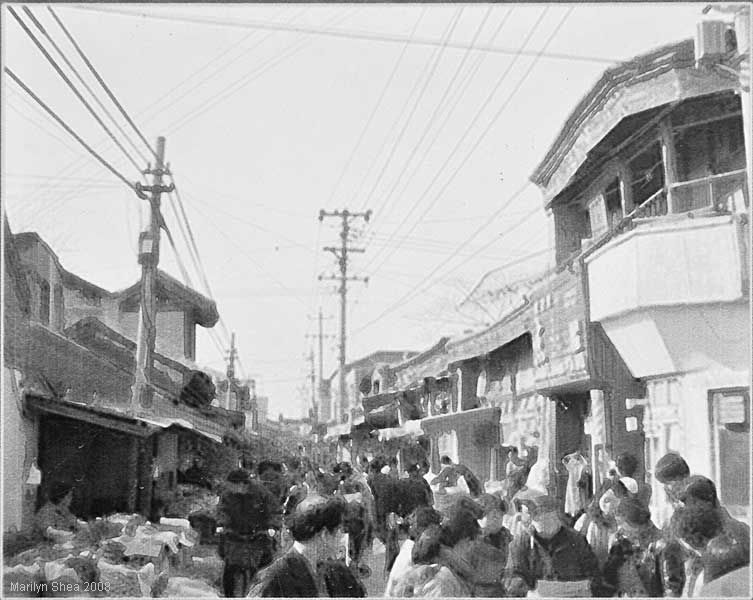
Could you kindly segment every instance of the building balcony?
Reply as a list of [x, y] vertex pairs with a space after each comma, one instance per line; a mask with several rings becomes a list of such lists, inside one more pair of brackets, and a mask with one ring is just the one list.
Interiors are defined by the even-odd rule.
[[[729, 342], [739, 339], [741, 331], [747, 331], [748, 281], [747, 240], [750, 232], [745, 215], [707, 213], [713, 216], [647, 218], [638, 220], [632, 230], [614, 238], [585, 258], [588, 271], [590, 319], [601, 323], [636, 378], [699, 368], [714, 354], [716, 361], [737, 362], [734, 356], [743, 346]], [[699, 192], [693, 201], [686, 195], [686, 203], [701, 203], [704, 192]]]

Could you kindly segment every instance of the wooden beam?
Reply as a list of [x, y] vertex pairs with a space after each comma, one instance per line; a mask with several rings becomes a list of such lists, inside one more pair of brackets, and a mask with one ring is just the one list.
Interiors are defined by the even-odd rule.
[[116, 415], [111, 416], [104, 413], [98, 413], [88, 408], [74, 406], [58, 401], [26, 395], [25, 400], [26, 407], [32, 410], [84, 422], [101, 427], [141, 437], [145, 437], [154, 433], [154, 428], [133, 419], [122, 418]]

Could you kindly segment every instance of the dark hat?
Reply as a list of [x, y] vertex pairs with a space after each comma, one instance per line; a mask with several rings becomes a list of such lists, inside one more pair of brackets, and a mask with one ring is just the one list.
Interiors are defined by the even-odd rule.
[[658, 460], [655, 466], [655, 476], [657, 480], [664, 484], [686, 478], [690, 475], [690, 470], [688, 464], [678, 453], [670, 452]]
[[231, 483], [244, 483], [249, 481], [249, 472], [244, 469], [240, 468], [234, 470], [229, 473], [227, 477], [227, 481]]
[[694, 501], [701, 501], [706, 502], [714, 506], [718, 504], [717, 493], [714, 482], [704, 476], [694, 475], [688, 479], [685, 487], [678, 495], [679, 500], [686, 504], [690, 504]]

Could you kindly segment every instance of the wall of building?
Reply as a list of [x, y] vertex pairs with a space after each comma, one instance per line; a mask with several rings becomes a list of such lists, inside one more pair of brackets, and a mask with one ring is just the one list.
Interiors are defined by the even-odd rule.
[[36, 502], [36, 486], [26, 485], [30, 467], [37, 458], [38, 434], [38, 421], [29, 415], [23, 415], [21, 394], [18, 385], [23, 377], [21, 373], [5, 366], [3, 372], [2, 404], [3, 434], [3, 531], [15, 530], [20, 531], [30, 527]]
[[[177, 360], [186, 359], [184, 335], [185, 320], [186, 316], [184, 312], [178, 311], [160, 311], [157, 315], [157, 336], [155, 344], [156, 352]], [[134, 342], [137, 338], [138, 326], [138, 312], [119, 312], [116, 322], [110, 322], [106, 324]]]

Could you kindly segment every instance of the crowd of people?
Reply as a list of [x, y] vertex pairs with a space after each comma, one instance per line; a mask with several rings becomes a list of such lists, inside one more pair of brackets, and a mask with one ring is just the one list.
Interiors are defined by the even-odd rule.
[[[663, 530], [654, 525], [649, 507], [651, 487], [635, 479], [637, 460], [629, 454], [619, 456], [609, 477], [580, 512], [566, 514], [560, 501], [543, 490], [527, 488], [524, 478], [531, 465], [521, 460], [508, 475], [511, 485], [496, 494], [487, 493], [470, 469], [443, 456], [439, 475], [431, 475], [428, 463], [412, 464], [401, 473], [389, 460], [361, 458], [357, 464], [341, 463], [325, 469], [296, 460], [288, 464], [261, 462], [253, 473], [242, 469], [231, 472], [218, 510], [222, 530], [221, 556], [225, 559], [225, 596], [272, 597], [365, 597], [365, 578], [383, 576], [385, 597], [700, 597], [710, 595], [749, 595], [750, 526], [735, 519], [721, 506], [713, 481], [693, 473], [678, 454], [668, 454], [655, 464], [654, 475], [663, 485], [674, 512]], [[368, 563], [376, 539], [385, 547], [384, 572], [374, 573]]]

